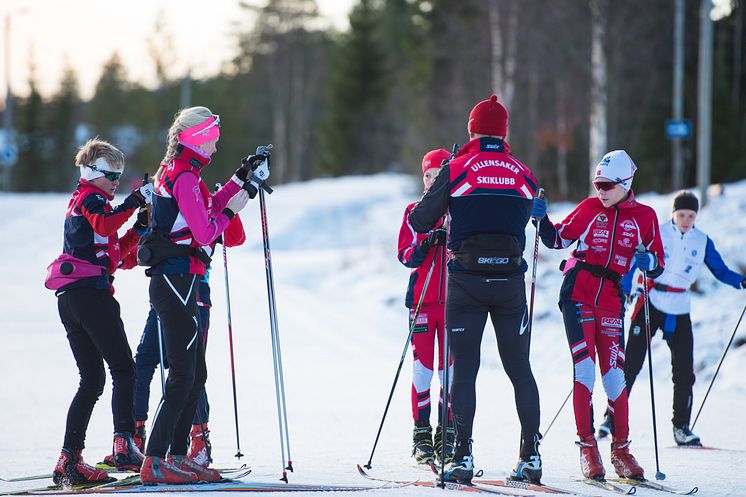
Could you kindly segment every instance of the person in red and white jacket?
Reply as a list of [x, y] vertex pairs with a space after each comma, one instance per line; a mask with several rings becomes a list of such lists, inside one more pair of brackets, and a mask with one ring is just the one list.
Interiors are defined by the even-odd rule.
[[60, 486], [103, 481], [108, 478], [107, 472], [84, 463], [82, 456], [88, 424], [95, 404], [103, 391], [106, 378], [104, 362], [108, 365], [112, 378], [112, 409], [114, 429], [115, 463], [118, 468], [139, 470], [143, 457], [133, 444], [132, 437], [135, 427], [133, 412], [134, 364], [121, 317], [119, 304], [114, 297], [113, 275], [117, 267], [134, 267], [134, 250], [146, 226], [140, 219], [119, 239], [117, 232], [139, 207], [145, 207], [152, 197], [152, 185], [148, 184], [136, 190], [115, 208], [110, 205], [125, 166], [124, 154], [108, 142], [93, 138], [81, 147], [74, 159], [82, 177], [69, 203], [65, 220], [63, 253], [102, 267], [101, 275], [81, 278], [56, 290], [59, 314], [80, 374], [79, 386], [68, 410], [63, 448], [53, 472], [53, 481]]
[[[414, 361], [411, 395], [412, 413], [414, 419], [413, 448], [412, 454], [418, 463], [429, 463], [442, 456], [441, 444], [446, 443], [446, 464], [452, 454], [455, 431], [450, 422], [444, 441], [441, 419], [441, 408], [438, 409], [438, 422], [433, 443], [432, 428], [430, 423], [431, 407], [431, 383], [433, 375], [436, 337], [438, 342], [438, 369], [441, 385], [439, 405], [443, 403], [443, 377], [444, 361], [443, 354], [445, 287], [445, 247], [447, 232], [442, 219], [429, 233], [416, 233], [408, 218], [417, 201], [408, 205], [405, 210], [398, 240], [398, 259], [403, 265], [412, 269], [406, 294], [405, 305], [410, 309], [409, 326], [415, 318], [411, 341]], [[428, 152], [422, 159], [424, 194], [428, 191], [434, 182], [442, 163], [450, 158], [451, 154], [446, 149], [438, 149]]]
[[[553, 224], [546, 215], [546, 202], [535, 198], [532, 216], [540, 219], [540, 235], [546, 247], [560, 249], [576, 244], [571, 256], [561, 267], [565, 277], [560, 292], [559, 303], [574, 364], [573, 402], [579, 439], [581, 469], [586, 478], [604, 478], [605, 472], [594, 435], [592, 395], [595, 380], [596, 354], [608, 400], [608, 408], [614, 415], [615, 433], [611, 447], [611, 461], [618, 475], [625, 478], [642, 478], [645, 472], [629, 451], [628, 401], [624, 375], [624, 342], [623, 335], [624, 297], [620, 285], [621, 277], [627, 273], [633, 262], [653, 279], [663, 272], [664, 254], [657, 217], [653, 209], [638, 202], [630, 188], [637, 167], [625, 151], [617, 150], [605, 155], [597, 167], [593, 181], [598, 195], [584, 200], [559, 224]], [[645, 247], [643, 252], [637, 252], [639, 246]]]

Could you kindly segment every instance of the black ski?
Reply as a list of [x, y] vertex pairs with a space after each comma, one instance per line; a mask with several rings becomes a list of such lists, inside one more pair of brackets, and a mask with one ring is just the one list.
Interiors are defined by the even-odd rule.
[[658, 483], [654, 481], [645, 479], [639, 480], [635, 479], [615, 478], [609, 478], [610, 481], [621, 483], [629, 485], [634, 485], [670, 493], [682, 495], [692, 495], [698, 492], [698, 487], [696, 486], [689, 489], [679, 489]]

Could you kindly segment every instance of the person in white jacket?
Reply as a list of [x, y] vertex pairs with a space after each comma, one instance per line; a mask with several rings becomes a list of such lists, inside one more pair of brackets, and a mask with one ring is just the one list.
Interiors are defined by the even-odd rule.
[[[683, 190], [674, 197], [672, 219], [659, 226], [665, 254], [665, 270], [656, 280], [648, 280], [651, 339], [660, 328], [671, 351], [672, 377], [674, 386], [673, 397], [673, 434], [677, 445], [701, 445], [700, 438], [692, 432], [689, 426], [692, 406], [692, 389], [695, 379], [693, 368], [693, 337], [690, 313], [690, 299], [689, 290], [703, 266], [707, 267], [717, 279], [737, 289], [746, 288], [746, 277], [728, 268], [708, 235], [694, 226], [699, 206], [698, 199], [693, 193]], [[639, 298], [633, 312], [626, 350], [625, 376], [628, 394], [644, 362], [647, 351], [643, 299]], [[612, 430], [613, 424], [611, 414], [607, 412], [604, 421], [599, 428], [599, 439], [607, 436]], [[622, 288], [625, 294], [629, 295], [635, 270], [634, 266], [622, 280]]]

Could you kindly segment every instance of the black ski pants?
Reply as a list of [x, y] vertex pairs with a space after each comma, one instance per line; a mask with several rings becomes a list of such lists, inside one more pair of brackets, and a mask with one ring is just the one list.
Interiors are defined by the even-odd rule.
[[77, 288], [61, 293], [58, 298], [59, 315], [66, 331], [68, 340], [79, 371], [80, 379], [79, 386], [68, 411], [63, 448], [73, 451], [84, 448], [86, 432], [93, 409], [103, 391], [106, 378], [104, 360], [108, 365], [112, 378], [112, 407], [114, 432], [134, 432], [133, 395], [135, 378], [134, 363], [120, 315], [120, 306], [108, 289]]
[[[695, 379], [693, 368], [693, 335], [690, 314], [676, 315], [676, 326], [672, 339], [666, 341], [671, 353], [672, 378], [674, 387], [673, 394], [673, 415], [672, 422], [675, 427], [690, 423], [692, 404], [692, 392]], [[645, 328], [645, 318], [643, 309], [638, 309], [633, 317], [630, 329], [626, 351], [625, 376], [628, 394], [629, 395], [634, 382], [642, 367], [647, 353], [647, 340]], [[650, 317], [651, 339], [655, 335], [657, 330], [663, 328], [666, 315], [651, 304], [649, 310]]]
[[449, 274], [446, 310], [446, 323], [449, 334], [450, 348], [453, 360], [453, 380], [451, 388], [451, 404], [456, 427], [458, 446], [464, 447], [472, 436], [473, 423], [476, 407], [476, 391], [475, 384], [480, 364], [480, 348], [486, 320], [489, 314], [494, 326], [498, 348], [503, 367], [513, 386], [516, 406], [521, 426], [521, 448], [532, 448], [534, 438], [539, 432], [540, 413], [538, 389], [529, 363], [530, 335], [527, 312], [524, 277], [524, 273], [502, 278], [492, 278], [459, 272]]
[[169, 365], [169, 372], [164, 393], [155, 412], [151, 433], [146, 450], [146, 455], [151, 456], [165, 457], [170, 445], [172, 455], [186, 455], [189, 433], [199, 397], [204, 387], [207, 375], [201, 328], [196, 299], [199, 285], [199, 277], [192, 274], [160, 274], [151, 276], [150, 289], [151, 304], [156, 312], [162, 328], [166, 358]]

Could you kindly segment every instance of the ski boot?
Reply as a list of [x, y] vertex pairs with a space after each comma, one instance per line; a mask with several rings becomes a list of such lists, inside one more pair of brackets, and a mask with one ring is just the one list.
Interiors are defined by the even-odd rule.
[[678, 446], [701, 446], [701, 442], [699, 437], [692, 432], [688, 424], [678, 426], [674, 426], [673, 429], [674, 438]]
[[429, 426], [420, 427], [415, 426], [413, 433], [413, 445], [412, 454], [418, 464], [428, 464], [434, 462], [434, 449], [431, 434], [433, 429]]
[[527, 481], [532, 483], [539, 484], [542, 476], [542, 464], [541, 457], [538, 450], [538, 446], [540, 442], [541, 436], [538, 434], [523, 440], [518, 462], [513, 470], [511, 474], [511, 479]]
[[[445, 441], [443, 441], [441, 424], [438, 424], [434, 437], [434, 443], [435, 455], [441, 465], [449, 464], [453, 458], [455, 447], [455, 427], [449, 425], [446, 431]], [[445, 443], [445, 459], [441, 460], [443, 452], [443, 443]]]
[[600, 425], [598, 429], [598, 439], [604, 439], [610, 435], [613, 435], [613, 430], [614, 424], [613, 415], [607, 410], [604, 416], [604, 421]]
[[191, 471], [184, 471], [163, 458], [155, 456], [146, 456], [140, 472], [140, 477], [143, 484], [148, 485], [152, 485], [160, 483], [169, 484], [190, 483], [198, 481], [197, 475]]
[[209, 431], [207, 422], [202, 424], [193, 424], [190, 434], [190, 443], [188, 456], [191, 460], [205, 468], [212, 462], [211, 453], [211, 445], [209, 437]]
[[135, 421], [135, 431], [133, 435], [133, 439], [138, 449], [144, 454], [145, 450], [146, 435], [145, 422], [144, 420], [142, 421]]
[[459, 441], [455, 449], [453, 460], [444, 468], [444, 481], [454, 482], [462, 484], [470, 484], [474, 474], [474, 463], [471, 448], [471, 440], [464, 442]]
[[113, 456], [114, 464], [118, 469], [123, 470], [139, 471], [144, 460], [144, 456], [135, 443], [131, 433], [115, 433], [113, 443]]
[[185, 472], [190, 472], [196, 474], [197, 481], [206, 482], [216, 482], [221, 481], [222, 477], [218, 470], [210, 468], [198, 463], [187, 456], [172, 456], [170, 462], [176, 467]]
[[52, 479], [55, 484], [61, 486], [68, 486], [86, 483], [99, 482], [103, 483], [109, 480], [109, 474], [104, 470], [95, 468], [84, 462], [82, 456], [82, 449], [72, 451], [63, 448], [60, 455], [53, 472]]
[[619, 478], [625, 478], [642, 480], [644, 477], [644, 470], [637, 462], [633, 455], [629, 451], [630, 442], [614, 440], [611, 445], [611, 461]]
[[597, 445], [597, 441], [593, 435], [585, 437], [581, 437], [579, 441], [575, 442], [580, 449], [580, 464], [582, 473], [585, 478], [592, 479], [603, 479], [605, 475], [603, 464]]

